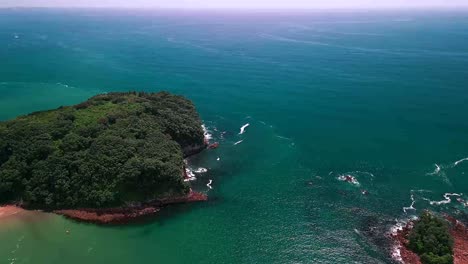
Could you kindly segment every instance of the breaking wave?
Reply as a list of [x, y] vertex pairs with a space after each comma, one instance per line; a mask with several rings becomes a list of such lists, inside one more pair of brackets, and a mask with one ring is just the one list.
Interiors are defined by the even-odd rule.
[[206, 186], [210, 189], [212, 189], [212, 186], [211, 185], [213, 181], [210, 179], [208, 184]]
[[187, 177], [188, 178], [184, 179], [185, 182], [197, 180], [196, 179], [194, 172], [191, 169], [187, 167], [186, 169], [185, 167], [185, 170]]
[[349, 174], [342, 174], [344, 175], [339, 175], [337, 179], [341, 181], [344, 181], [356, 186], [360, 186], [360, 184], [358, 180], [353, 176]]
[[436, 175], [440, 172], [441, 168], [438, 164], [434, 164], [435, 166], [435, 170], [433, 172], [429, 173], [426, 174], [428, 175]]
[[411, 200], [412, 201], [410, 206], [408, 207], [403, 207], [404, 214], [405, 213], [407, 213], [407, 210], [416, 210], [415, 206], [414, 208], [415, 201], [414, 194], [411, 194], [410, 198]]
[[250, 124], [248, 123], [244, 125], [240, 128], [240, 134], [239, 132], [240, 136], [242, 134], [244, 134], [245, 130]]
[[454, 161], [453, 167], [454, 167], [461, 163], [465, 161], [468, 161], [468, 157], [466, 158], [464, 158], [455, 162]]
[[436, 201], [432, 201], [426, 198], [422, 198], [427, 201], [432, 205], [438, 205], [447, 204], [451, 203], [452, 200], [451, 199], [452, 196], [460, 197], [464, 194], [452, 193], [446, 193], [443, 195], [444, 199], [445, 200]]
[[192, 172], [200, 174], [202, 173], [206, 173], [208, 170], [205, 168], [201, 167], [197, 169]]
[[435, 166], [434, 172], [426, 173], [426, 175], [431, 176], [438, 176], [446, 183], [451, 186], [452, 186], [452, 184], [449, 179], [444, 170], [443, 172], [443, 169], [445, 169], [445, 166], [436, 164], [434, 164]]
[[209, 141], [210, 140], [213, 138], [212, 134], [210, 132], [207, 128], [206, 125], [204, 125], [203, 123], [202, 128], [204, 132], [204, 136], [205, 140]]

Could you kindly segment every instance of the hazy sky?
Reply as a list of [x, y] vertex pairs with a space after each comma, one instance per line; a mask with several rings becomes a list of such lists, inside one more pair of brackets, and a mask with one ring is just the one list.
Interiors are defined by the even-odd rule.
[[142, 7], [187, 8], [268, 8], [272, 9], [279, 8], [379, 8], [388, 7], [392, 8], [421, 7], [446, 7], [451, 8], [464, 7], [468, 7], [468, 0], [0, 0], [0, 7]]

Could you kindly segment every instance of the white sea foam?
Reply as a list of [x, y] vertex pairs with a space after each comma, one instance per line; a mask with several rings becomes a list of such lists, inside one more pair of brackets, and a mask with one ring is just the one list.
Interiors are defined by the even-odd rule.
[[389, 233], [393, 236], [397, 235], [398, 231], [404, 230], [403, 229], [403, 227], [405, 227], [407, 223], [406, 221], [395, 219], [395, 225], [393, 225], [390, 229]]
[[[446, 169], [446, 166], [437, 164], [434, 164], [435, 168], [433, 172], [429, 173], [426, 173], [426, 175], [435, 176], [439, 176], [445, 182], [449, 185], [452, 186], [452, 184], [446, 174], [444, 170]], [[453, 167], [452, 165], [451, 167]]]
[[412, 193], [410, 197], [412, 202], [410, 206], [408, 207], [403, 207], [403, 210], [406, 214], [407, 212], [407, 210], [416, 210], [416, 208], [414, 208], [415, 200], [414, 196]]
[[193, 171], [195, 173], [200, 173], [198, 174], [202, 173], [206, 173], [208, 170], [205, 168], [201, 167]]
[[435, 175], [439, 174], [440, 170], [441, 172], [441, 168], [438, 164], [434, 164], [435, 166], [435, 170], [431, 173], [427, 173], [427, 175]]
[[195, 175], [193, 171], [192, 170], [187, 168], [186, 171], [188, 176], [191, 177], [195, 177]]
[[424, 199], [427, 200], [432, 205], [439, 205], [451, 203], [451, 196], [455, 196], [460, 197], [464, 194], [452, 193], [446, 193], [442, 196], [446, 199], [439, 201], [432, 201], [428, 199]]
[[248, 123], [244, 125], [240, 128], [240, 133], [238, 134], [243, 134], [244, 133], [246, 128], [251, 124]]
[[397, 244], [393, 246], [392, 253], [391, 255], [394, 260], [400, 263], [405, 263], [402, 258], [401, 253], [401, 245], [402, 244], [398, 243]]
[[[398, 233], [400, 231], [407, 225], [408, 221], [409, 220], [401, 220], [395, 219], [395, 223], [390, 229], [388, 233], [390, 236], [395, 237]], [[401, 251], [402, 245], [397, 241], [396, 240], [392, 248], [391, 255], [392, 259], [400, 263], [404, 263], [404, 262], [401, 255]]]
[[243, 140], [242, 140], [235, 142], [234, 145], [237, 145], [243, 142]]
[[212, 139], [213, 137], [212, 135], [205, 125], [203, 123], [202, 128], [204, 132], [204, 138], [208, 141]]
[[345, 181], [357, 186], [361, 185], [360, 184], [357, 179], [353, 176], [348, 174], [338, 175], [338, 180], [343, 181]]
[[188, 177], [189, 178], [183, 180], [186, 182], [196, 180], [195, 174], [194, 173], [190, 168], [186, 168], [185, 170]]
[[461, 163], [461, 162], [468, 161], [468, 157], [466, 158], [464, 158], [455, 162], [454, 163], [453, 165], [454, 167]]
[[210, 189], [212, 189], [212, 186], [211, 185], [213, 181], [210, 179], [208, 184], [206, 186]]
[[460, 198], [455, 199], [465, 207], [467, 207], [468, 205], [468, 201], [466, 201], [463, 199], [459, 197]]

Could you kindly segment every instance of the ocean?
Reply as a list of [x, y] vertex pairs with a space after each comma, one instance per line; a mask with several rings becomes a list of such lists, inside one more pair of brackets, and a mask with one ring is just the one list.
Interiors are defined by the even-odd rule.
[[[391, 256], [393, 246], [388, 234], [396, 225], [417, 215], [424, 209], [448, 213], [464, 221], [468, 219], [468, 150], [468, 11], [269, 11], [235, 11], [44, 9], [0, 9], [0, 121], [35, 111], [78, 103], [98, 93], [133, 90], [150, 91], [166, 90], [193, 99], [212, 138], [221, 144], [218, 149], [206, 151], [188, 160], [192, 169], [207, 168], [209, 172], [197, 174], [192, 188], [209, 194], [209, 201], [204, 203], [170, 206], [151, 219], [125, 226], [99, 226], [71, 221], [57, 215], [20, 216], [0, 224], [0, 263], [239, 263], [394, 263]], [[247, 124], [243, 134], [239, 129]]]

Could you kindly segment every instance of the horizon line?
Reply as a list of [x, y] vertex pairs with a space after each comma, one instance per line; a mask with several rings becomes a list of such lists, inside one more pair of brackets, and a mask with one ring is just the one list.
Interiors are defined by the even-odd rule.
[[193, 11], [217, 11], [215, 10], [224, 11], [263, 11], [267, 12], [274, 11], [375, 11], [396, 10], [400, 11], [409, 10], [407, 11], [418, 10], [443, 11], [468, 11], [468, 3], [467, 5], [457, 6], [434, 5], [432, 6], [385, 6], [347, 7], [275, 7], [271, 8], [257, 7], [207, 7], [179, 7], [157, 6], [0, 6], [0, 9], [97, 9], [101, 10], [105, 9], [130, 10], [170, 10]]

